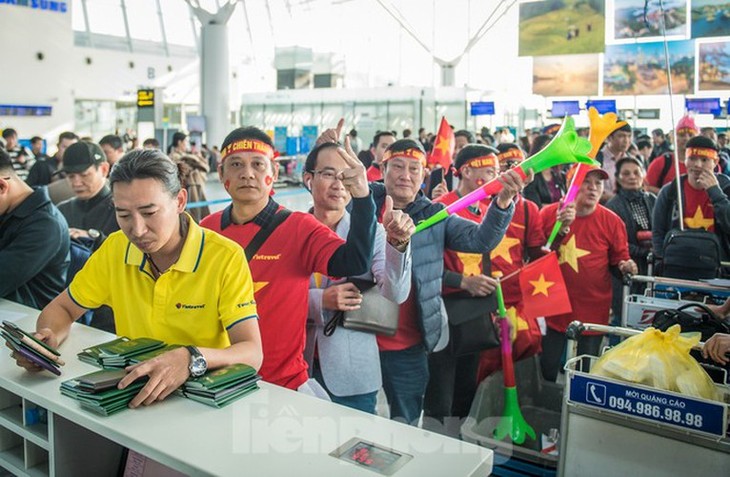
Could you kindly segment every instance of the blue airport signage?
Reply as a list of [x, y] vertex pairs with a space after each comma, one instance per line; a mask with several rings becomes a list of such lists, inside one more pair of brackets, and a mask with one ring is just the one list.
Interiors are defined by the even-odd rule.
[[711, 114], [715, 115], [720, 113], [722, 108], [720, 102], [720, 98], [685, 98], [685, 107], [688, 112], [691, 111], [700, 114]]
[[616, 100], [586, 100], [586, 110], [593, 106], [600, 114], [613, 113], [617, 113]]
[[50, 116], [52, 112], [52, 106], [14, 105], [0, 104], [0, 116]]
[[20, 7], [24, 7], [36, 10], [53, 11], [51, 12], [66, 13], [68, 10], [68, 4], [66, 1], [48, 0], [0, 0], [0, 4], [5, 4]]
[[489, 115], [495, 115], [495, 102], [471, 102], [470, 105], [470, 116]]
[[580, 110], [579, 101], [553, 101], [552, 106], [551, 113], [552, 117], [561, 118], [568, 116], [575, 115], [579, 114]]

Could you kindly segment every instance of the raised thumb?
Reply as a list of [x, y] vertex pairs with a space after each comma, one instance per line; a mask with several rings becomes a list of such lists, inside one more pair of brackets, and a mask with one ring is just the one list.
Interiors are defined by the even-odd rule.
[[383, 222], [386, 222], [386, 219], [390, 219], [393, 209], [393, 200], [391, 196], [387, 195], [385, 197], [383, 216]]

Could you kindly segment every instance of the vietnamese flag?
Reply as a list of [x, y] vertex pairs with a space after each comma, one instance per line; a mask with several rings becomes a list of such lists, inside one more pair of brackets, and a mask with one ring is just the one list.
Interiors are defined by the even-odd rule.
[[519, 279], [522, 296], [522, 315], [526, 317], [553, 316], [572, 312], [566, 286], [559, 265], [556, 253], [554, 251], [528, 264], [521, 270]]
[[452, 129], [444, 116], [442, 118], [438, 133], [432, 150], [428, 157], [427, 164], [430, 168], [438, 165], [447, 170], [452, 166], [452, 158], [455, 147], [455, 137]]

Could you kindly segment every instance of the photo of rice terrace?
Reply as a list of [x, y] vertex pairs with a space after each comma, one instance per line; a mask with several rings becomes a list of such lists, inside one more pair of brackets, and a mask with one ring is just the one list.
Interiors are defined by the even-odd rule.
[[[659, 42], [607, 46], [604, 58], [604, 95], [668, 94], [668, 82], [663, 43]], [[694, 43], [690, 40], [669, 42], [669, 56], [672, 78], [673, 94], [691, 94], [694, 89]]]
[[[614, 39], [623, 39], [662, 36], [660, 0], [650, 0], [645, 11], [645, 0], [614, 0]], [[663, 0], [666, 35], [687, 35], [687, 10], [685, 0]]]
[[537, 56], [603, 52], [605, 36], [605, 0], [546, 0], [538, 2], [524, 3], [520, 4], [519, 43], [519, 56]]
[[730, 42], [717, 42], [711, 43], [701, 44], [699, 48], [699, 90], [709, 91], [714, 90], [726, 90], [730, 89]]
[[730, 35], [730, 1], [726, 0], [692, 0], [691, 5], [691, 28], [692, 38], [710, 37], [717, 36], [726, 36]]

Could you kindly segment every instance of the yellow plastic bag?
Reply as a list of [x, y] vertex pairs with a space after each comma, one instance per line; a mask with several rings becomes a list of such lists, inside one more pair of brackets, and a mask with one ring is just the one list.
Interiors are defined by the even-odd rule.
[[674, 325], [665, 332], [649, 327], [642, 333], [626, 340], [603, 355], [592, 367], [591, 374], [613, 378], [706, 399], [719, 400], [719, 396], [715, 386], [708, 374], [690, 354], [690, 349], [700, 341], [700, 333], [680, 335], [680, 325]]

